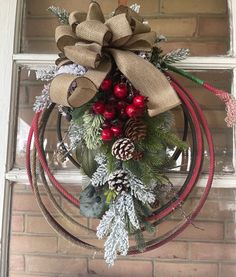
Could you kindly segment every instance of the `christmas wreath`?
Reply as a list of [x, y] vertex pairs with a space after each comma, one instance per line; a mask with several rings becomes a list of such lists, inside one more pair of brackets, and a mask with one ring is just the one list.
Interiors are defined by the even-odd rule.
[[[41, 96], [37, 96], [34, 107], [35, 114], [30, 131], [27, 146], [26, 164], [30, 183], [39, 206], [47, 221], [59, 234], [72, 243], [97, 251], [103, 250], [82, 240], [71, 232], [52, 215], [42, 200], [38, 185], [36, 166], [38, 157], [38, 172], [48, 197], [62, 217], [72, 225], [88, 229], [100, 239], [106, 238], [104, 247], [104, 258], [109, 265], [113, 265], [117, 255], [128, 255], [152, 250], [171, 240], [189, 225], [199, 212], [205, 201], [212, 183], [214, 172], [214, 148], [211, 134], [203, 112], [194, 98], [172, 75], [171, 70], [201, 85], [225, 102], [227, 109], [226, 123], [231, 127], [235, 122], [235, 100], [227, 93], [217, 89], [188, 73], [173, 66], [172, 64], [187, 57], [190, 51], [184, 49], [179, 49], [164, 55], [158, 46], [158, 38], [139, 14], [135, 4], [131, 7], [119, 6], [109, 19], [105, 20], [99, 4], [93, 1], [89, 7], [88, 13], [73, 12], [69, 14], [63, 9], [51, 7], [50, 11], [57, 15], [61, 23], [56, 29], [56, 42], [60, 52], [56, 70], [39, 74], [42, 80], [51, 80], [44, 88]], [[90, 184], [81, 192], [79, 200], [66, 190], [55, 178], [49, 167], [43, 147], [44, 135], [48, 120], [57, 103], [58, 108], [57, 129], [58, 142], [57, 157], [62, 160], [68, 158], [76, 167], [81, 168], [90, 179]], [[184, 217], [183, 221], [174, 229], [161, 236], [145, 242], [143, 231], [153, 232], [156, 226], [161, 222], [184, 202], [194, 187], [200, 174], [203, 160], [203, 139], [204, 135], [208, 144], [210, 156], [208, 180], [203, 195], [194, 210]], [[48, 181], [71, 203], [80, 209], [80, 215], [101, 219], [96, 231], [84, 226], [60, 207], [52, 193]], [[176, 160], [189, 147], [186, 142], [187, 135], [191, 138], [191, 159], [186, 180], [180, 188], [171, 183], [165, 173], [176, 165]], [[184, 131], [181, 139], [174, 134], [173, 128], [175, 120], [170, 110], [178, 106], [182, 109], [184, 121]], [[63, 135], [61, 125], [63, 116], [69, 123], [68, 131]], [[138, 243], [134, 246], [129, 246], [129, 236], [133, 236]], [[30, 156], [33, 135], [34, 147]], [[64, 143], [68, 137], [69, 143]]]

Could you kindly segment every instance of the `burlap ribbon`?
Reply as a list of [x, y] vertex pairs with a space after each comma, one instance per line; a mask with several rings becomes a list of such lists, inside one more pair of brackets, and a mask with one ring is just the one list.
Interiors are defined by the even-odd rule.
[[[151, 30], [149, 25], [143, 23], [143, 19], [136, 13], [127, 7], [123, 6], [118, 7], [113, 16], [106, 21], [98, 3], [92, 2], [89, 7], [88, 15], [77, 12], [72, 12], [69, 17], [69, 21], [70, 25], [64, 25], [56, 27], [56, 40], [58, 48], [62, 52], [56, 63], [60, 66], [72, 62], [88, 68], [87, 73], [81, 77], [77, 77], [69, 74], [62, 74], [55, 77], [51, 83], [50, 92], [51, 100], [55, 103], [72, 107], [78, 107], [90, 101], [95, 95], [103, 81], [111, 69], [113, 59], [119, 69], [133, 85], [137, 89], [144, 95], [148, 97], [148, 111], [150, 116], [154, 116], [170, 109], [180, 104], [178, 97], [163, 74], [150, 63], [137, 55], [132, 51], [150, 51], [155, 43], [156, 37], [156, 33]], [[78, 83], [76, 88], [71, 94], [71, 86], [74, 82]]]

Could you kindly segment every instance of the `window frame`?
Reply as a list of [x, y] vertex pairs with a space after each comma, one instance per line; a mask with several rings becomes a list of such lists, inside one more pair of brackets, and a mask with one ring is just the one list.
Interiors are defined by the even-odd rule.
[[[18, 72], [19, 66], [35, 69], [47, 65], [53, 65], [57, 55], [20, 53], [20, 46], [23, 16], [23, 12], [25, 4], [25, 0], [0, 0], [1, 5], [0, 14], [0, 21], [4, 27], [0, 31], [1, 46], [0, 51], [0, 59], [3, 66], [0, 67], [0, 91], [5, 93], [1, 100], [0, 105], [1, 114], [0, 121], [0, 125], [2, 129], [0, 148], [0, 184], [0, 226], [1, 256], [1, 266], [0, 277], [8, 276], [8, 255], [11, 211], [12, 184], [16, 182], [21, 183], [28, 183], [27, 175], [25, 170], [18, 169], [14, 168], [14, 159], [15, 151], [11, 146], [15, 144], [17, 121], [17, 94]], [[179, 68], [195, 70], [201, 69], [202, 70], [207, 69], [212, 70], [227, 69], [232, 70], [233, 76], [231, 93], [236, 96], [236, 0], [228, 0], [229, 19], [230, 29], [230, 49], [227, 55], [223, 56], [209, 57], [190, 57], [183, 61], [175, 64]], [[80, 175], [76, 172], [66, 171], [55, 171], [55, 175], [58, 180], [65, 183], [83, 183], [88, 180], [82, 174]], [[227, 176], [221, 175], [215, 175], [213, 187], [222, 188], [236, 188], [236, 173]], [[236, 167], [236, 126], [233, 129], [233, 163], [235, 169]], [[177, 183], [181, 183], [184, 178], [175, 173], [172, 177]], [[202, 187], [206, 178], [203, 174], [197, 186]]]

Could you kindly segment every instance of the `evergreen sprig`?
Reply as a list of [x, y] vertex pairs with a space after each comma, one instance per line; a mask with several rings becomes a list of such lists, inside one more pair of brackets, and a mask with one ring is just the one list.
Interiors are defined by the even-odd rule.
[[179, 48], [181, 49], [177, 49], [170, 52], [166, 54], [162, 57], [162, 62], [164, 62], [170, 64], [175, 63], [182, 60], [186, 59], [190, 54], [190, 50], [185, 48]]
[[159, 68], [165, 68], [165, 64], [170, 64], [175, 63], [182, 60], [186, 59], [190, 54], [190, 50], [185, 48], [180, 48], [172, 51], [164, 55], [162, 49], [158, 47], [154, 47], [152, 51], [152, 55], [150, 61], [152, 64]]
[[86, 111], [82, 117], [83, 119], [83, 125], [85, 132], [84, 138], [87, 148], [95, 150], [101, 147], [102, 143], [101, 132], [101, 126], [104, 122], [104, 117], [101, 115], [97, 115], [93, 114], [88, 111]]
[[69, 23], [69, 13], [64, 9], [59, 7], [51, 6], [48, 8], [48, 12], [49, 11], [58, 18], [59, 22], [62, 24], [68, 25]]

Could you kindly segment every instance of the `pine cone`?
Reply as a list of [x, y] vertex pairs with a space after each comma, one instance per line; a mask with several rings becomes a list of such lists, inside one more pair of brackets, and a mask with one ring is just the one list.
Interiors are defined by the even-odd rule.
[[114, 172], [109, 176], [108, 182], [109, 188], [110, 190], [114, 190], [117, 194], [121, 193], [123, 191], [128, 191], [129, 187], [130, 187], [129, 180], [128, 176], [127, 175], [126, 171], [122, 170], [118, 170]]
[[142, 140], [146, 137], [147, 133], [147, 127], [141, 119], [135, 118], [130, 118], [126, 124], [125, 129], [125, 136], [130, 139], [134, 142], [137, 142]]
[[144, 153], [135, 151], [133, 154], [133, 160], [138, 161], [142, 159], [144, 155]]
[[112, 155], [116, 157], [119, 160], [126, 161], [132, 159], [134, 151], [135, 151], [135, 147], [133, 143], [130, 139], [126, 138], [121, 138], [114, 143], [112, 147]]

